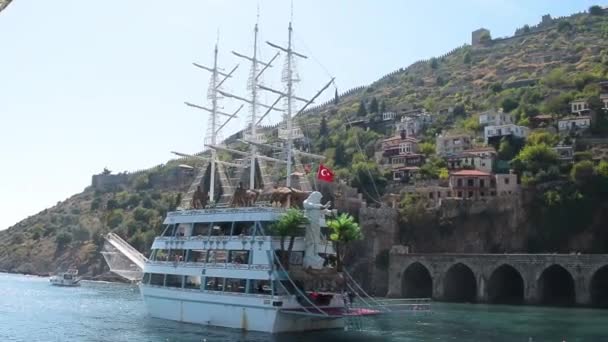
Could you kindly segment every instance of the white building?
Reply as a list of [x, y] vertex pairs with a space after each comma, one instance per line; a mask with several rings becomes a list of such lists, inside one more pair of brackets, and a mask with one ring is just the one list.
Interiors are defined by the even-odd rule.
[[382, 113], [382, 120], [385, 121], [394, 120], [396, 118], [397, 114], [394, 112], [386, 112]]
[[421, 118], [415, 117], [403, 116], [400, 121], [396, 123], [396, 130], [398, 134], [405, 131], [406, 136], [410, 137], [414, 137], [421, 131], [423, 126], [423, 122]]
[[483, 148], [477, 148], [463, 151], [461, 154], [446, 158], [447, 166], [449, 170], [457, 170], [471, 168], [490, 173], [493, 171], [493, 166], [496, 155], [495, 149], [491, 147], [485, 147]]
[[484, 112], [479, 115], [479, 125], [488, 125], [497, 126], [511, 124], [513, 123], [513, 117], [509, 114], [505, 113], [501, 110], [497, 111], [492, 111], [494, 110]]
[[570, 103], [571, 105], [571, 113], [575, 114], [579, 114], [581, 113], [589, 110], [589, 106], [586, 100], [575, 100]]
[[496, 184], [496, 194], [499, 196], [514, 194], [518, 192], [520, 188], [517, 182], [517, 175], [512, 173], [508, 174], [495, 174]]
[[590, 128], [591, 120], [591, 116], [571, 116], [569, 117], [564, 117], [558, 121], [558, 130], [561, 132], [565, 132], [579, 130], [585, 130]]
[[529, 128], [523, 126], [519, 126], [514, 124], [509, 124], [505, 125], [489, 126], [484, 127], [484, 136], [486, 144], [488, 143], [491, 138], [507, 136], [513, 136], [521, 138], [526, 138], [529, 132]]
[[608, 110], [608, 93], [606, 94], [602, 94], [600, 95], [600, 99], [603, 103], [603, 108], [604, 110]]
[[573, 159], [574, 154], [573, 147], [571, 146], [559, 145], [552, 148], [558, 155], [560, 160], [565, 161], [572, 161]]
[[450, 134], [442, 134], [436, 137], [436, 154], [443, 156], [450, 155], [459, 154], [466, 150], [471, 148], [472, 144], [471, 142], [472, 138], [468, 135], [462, 134], [448, 135]]

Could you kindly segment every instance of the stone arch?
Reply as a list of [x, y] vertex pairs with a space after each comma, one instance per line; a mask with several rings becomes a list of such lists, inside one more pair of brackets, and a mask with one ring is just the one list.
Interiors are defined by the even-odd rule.
[[590, 285], [591, 305], [597, 307], [608, 308], [608, 265], [605, 265], [596, 270], [592, 275]]
[[433, 280], [430, 271], [426, 266], [419, 262], [414, 262], [408, 266], [402, 274], [402, 296], [406, 298], [431, 298], [433, 293]]
[[538, 280], [538, 287], [540, 303], [544, 305], [571, 306], [575, 304], [576, 296], [575, 285], [574, 280], [570, 272], [560, 265], [554, 264], [543, 270]]
[[445, 274], [443, 283], [444, 287], [443, 298], [445, 301], [456, 302], [475, 302], [477, 293], [477, 281], [474, 273], [470, 267], [462, 263], [456, 263], [447, 270]]
[[489, 303], [502, 304], [522, 304], [524, 300], [524, 288], [525, 290], [524, 280], [520, 272], [514, 267], [508, 264], [502, 264], [493, 271], [489, 279], [487, 286], [487, 299]]

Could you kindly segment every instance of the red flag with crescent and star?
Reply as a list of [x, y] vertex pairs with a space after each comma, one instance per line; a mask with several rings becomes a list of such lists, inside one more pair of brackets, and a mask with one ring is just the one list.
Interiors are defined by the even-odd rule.
[[320, 163], [317, 175], [317, 179], [329, 182], [333, 182], [334, 178], [334, 174], [333, 171], [321, 164]]

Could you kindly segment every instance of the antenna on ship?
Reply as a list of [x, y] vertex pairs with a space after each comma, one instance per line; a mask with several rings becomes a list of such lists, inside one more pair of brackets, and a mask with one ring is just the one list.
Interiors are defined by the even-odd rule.
[[[290, 20], [288, 28], [288, 44], [286, 48], [270, 42], [267, 42], [268, 45], [287, 54], [285, 68], [283, 71], [283, 81], [286, 85], [286, 91], [280, 91], [259, 85], [260, 89], [275, 93], [286, 99], [286, 104], [285, 121], [286, 131], [282, 135], [279, 127], [279, 137], [283, 136], [287, 141], [287, 173], [286, 186], [291, 187], [292, 161], [292, 157], [294, 153], [298, 154], [301, 152], [293, 151], [294, 130], [301, 135], [301, 131], [293, 128], [293, 124], [292, 120], [294, 116], [301, 114], [313, 101], [334, 82], [334, 77], [319, 91], [309, 100], [298, 97], [294, 95], [294, 82], [300, 81], [294, 77], [295, 56], [306, 60], [308, 57], [293, 50], [292, 45], [292, 38], [293, 30], [292, 23]], [[306, 104], [293, 116], [294, 107], [294, 99], [305, 103]], [[293, 3], [292, 6], [292, 12], [291, 17], [293, 17]], [[318, 158], [323, 156], [314, 156]]]
[[[218, 58], [219, 32], [218, 37], [215, 45], [213, 67], [209, 67], [195, 63], [192, 65], [211, 73], [211, 77], [207, 95], [207, 99], [211, 101], [212, 108], [209, 108], [187, 102], [184, 103], [191, 107], [204, 110], [211, 113], [209, 120], [208, 132], [204, 142], [205, 147], [217, 145], [218, 135], [221, 129], [231, 120], [236, 117], [243, 106], [239, 107], [235, 112], [231, 114], [220, 111], [218, 107], [219, 94], [221, 93], [220, 88], [225, 81], [236, 71], [239, 65], [235, 65], [231, 71], [227, 73], [222, 72], [218, 66]], [[215, 175], [216, 165], [218, 162], [217, 157], [217, 153], [215, 149], [211, 149], [210, 168], [209, 195], [210, 202], [215, 202]], [[228, 117], [221, 125], [219, 122], [218, 115], [222, 115]], [[188, 195], [196, 189], [197, 184], [193, 184], [192, 189], [189, 190]]]
[[[272, 62], [281, 54], [278, 52], [267, 62], [259, 61], [257, 55], [257, 42], [259, 30], [257, 20], [254, 29], [254, 35], [253, 54], [249, 56], [232, 51], [235, 56], [245, 59], [251, 62], [251, 68], [247, 87], [250, 92], [250, 98], [245, 98], [221, 91], [220, 92], [223, 96], [230, 97], [250, 104], [250, 113], [249, 134], [244, 136], [244, 141], [250, 142], [250, 154], [249, 152], [250, 162], [249, 187], [252, 191], [255, 187], [255, 179], [256, 159], [262, 159], [257, 154], [257, 145], [255, 144], [260, 142], [257, 135], [257, 127], [266, 116], [272, 111], [282, 111], [279, 109], [275, 108], [281, 98], [280, 96], [273, 104], [269, 106], [258, 102], [258, 89], [260, 86], [260, 78], [265, 71], [272, 66]], [[263, 107], [267, 109], [265, 113], [259, 119], [257, 113], [258, 107]], [[259, 7], [257, 18], [259, 19]]]

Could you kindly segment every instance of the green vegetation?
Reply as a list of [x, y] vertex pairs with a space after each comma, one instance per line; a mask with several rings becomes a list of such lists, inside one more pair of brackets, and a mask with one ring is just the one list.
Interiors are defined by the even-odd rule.
[[[308, 223], [308, 219], [306, 218], [301, 210], [291, 209], [281, 216], [279, 220], [274, 223], [271, 229], [276, 235], [280, 236], [281, 246], [280, 254], [279, 255], [281, 259], [281, 263], [285, 269], [289, 269], [289, 262], [295, 238], [302, 230], [303, 226]], [[288, 237], [289, 239], [289, 244], [286, 249], [285, 242]]]
[[341, 273], [343, 266], [343, 259], [351, 242], [362, 239], [362, 235], [360, 227], [355, 221], [352, 216], [344, 213], [333, 219], [328, 220], [327, 225], [330, 230], [330, 239], [333, 243], [336, 251], [337, 271]]

